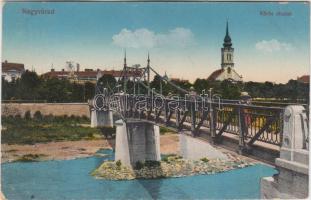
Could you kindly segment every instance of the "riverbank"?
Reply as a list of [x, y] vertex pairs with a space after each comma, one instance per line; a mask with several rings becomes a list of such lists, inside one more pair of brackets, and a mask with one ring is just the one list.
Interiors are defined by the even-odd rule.
[[[98, 150], [103, 149], [113, 149], [115, 144], [114, 139], [105, 139], [101, 138], [103, 139], [90, 140], [68, 141], [41, 143], [30, 145], [11, 144], [13, 145], [6, 144], [2, 144], [1, 147], [2, 157], [1, 162], [3, 163], [7, 162], [22, 161], [32, 160], [36, 161], [53, 160], [66, 160], [85, 157], [93, 156]], [[161, 144], [161, 152], [164, 154], [179, 154], [179, 140], [177, 134], [168, 134], [170, 133], [160, 136]]]

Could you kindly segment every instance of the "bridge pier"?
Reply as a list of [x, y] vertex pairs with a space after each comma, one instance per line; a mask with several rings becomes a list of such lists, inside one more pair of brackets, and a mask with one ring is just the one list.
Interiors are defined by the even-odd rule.
[[285, 108], [284, 119], [283, 137], [282, 146], [280, 152], [280, 158], [277, 158], [275, 162], [279, 174], [275, 175], [272, 177], [266, 177], [261, 179], [261, 199], [272, 199], [276, 198], [281, 199], [300, 199], [308, 197], [309, 159], [309, 155], [307, 138], [309, 137], [308, 122], [305, 109], [301, 106], [289, 106]]
[[135, 166], [137, 161], [155, 160], [157, 161], [161, 160], [160, 153], [160, 137], [159, 126], [147, 121], [137, 121], [135, 120], [124, 122], [122, 120], [118, 120], [115, 124], [117, 128], [116, 129], [116, 139], [115, 156], [115, 160], [120, 160], [124, 164], [130, 166]]
[[91, 127], [113, 127], [113, 115], [112, 111], [98, 111], [94, 109], [92, 109], [91, 112]]
[[196, 138], [191, 136], [191, 131], [181, 131], [180, 133], [179, 131], [180, 150], [181, 156], [186, 159], [193, 160], [198, 160], [206, 157], [210, 159], [216, 159], [228, 160], [227, 156], [207, 142]]

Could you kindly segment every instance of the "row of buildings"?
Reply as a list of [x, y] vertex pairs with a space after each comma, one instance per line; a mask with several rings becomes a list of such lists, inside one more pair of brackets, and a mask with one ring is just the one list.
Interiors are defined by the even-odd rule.
[[[221, 64], [220, 69], [218, 69], [213, 72], [208, 76], [207, 80], [212, 81], [218, 81], [229, 80], [233, 82], [239, 82], [243, 81], [243, 77], [235, 70], [234, 59], [234, 50], [229, 32], [228, 21], [226, 27], [226, 33], [224, 39], [223, 46], [221, 49]], [[42, 77], [47, 78], [68, 79], [79, 83], [83, 83], [87, 81], [95, 82], [104, 75], [111, 75], [117, 79], [123, 76], [122, 70], [104, 70], [96, 69], [98, 70], [88, 69], [83, 70], [85, 71], [80, 71], [80, 67], [78, 63], [74, 71], [72, 66], [66, 70], [57, 71], [53, 68], [48, 72], [42, 74]], [[14, 63], [10, 63], [6, 61], [2, 63], [2, 78], [8, 81], [13, 81], [20, 77], [25, 71], [24, 64]], [[143, 71], [139, 71], [140, 65], [135, 65], [131, 68], [137, 68], [137, 70], [128, 73], [139, 73], [137, 74], [128, 74], [128, 76], [132, 77], [136, 76], [139, 77]], [[296, 79], [299, 81], [305, 83], [309, 83], [310, 77], [309, 75], [305, 75]], [[124, 58], [124, 64], [126, 67], [126, 55]], [[150, 62], [149, 55], [148, 56], [148, 63]], [[186, 79], [182, 81], [187, 81]]]

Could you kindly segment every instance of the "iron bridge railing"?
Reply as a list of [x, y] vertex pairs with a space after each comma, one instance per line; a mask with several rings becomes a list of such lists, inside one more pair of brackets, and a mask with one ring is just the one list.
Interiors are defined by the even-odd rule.
[[94, 100], [94, 105], [100, 110], [111, 110], [117, 113], [123, 120], [134, 119], [142, 119], [147, 120], [170, 127], [174, 128], [179, 131], [184, 130], [190, 130], [194, 136], [198, 136], [204, 128], [210, 134], [215, 141], [220, 141], [225, 133], [238, 136], [239, 140], [239, 146], [244, 147], [251, 147], [257, 141], [280, 146], [282, 139], [283, 116], [284, 108], [278, 107], [270, 107], [245, 104], [238, 102], [223, 102], [219, 98], [201, 97], [189, 95], [183, 98], [172, 96], [170, 97], [156, 96], [136, 95], [122, 94], [115, 94], [108, 96], [103, 96]]

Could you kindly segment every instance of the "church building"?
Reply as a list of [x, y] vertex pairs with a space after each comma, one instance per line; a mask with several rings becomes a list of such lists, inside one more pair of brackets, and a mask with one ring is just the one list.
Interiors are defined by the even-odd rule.
[[234, 56], [234, 49], [232, 46], [231, 38], [229, 34], [228, 26], [228, 22], [227, 21], [226, 30], [226, 35], [224, 39], [223, 48], [221, 48], [221, 69], [219, 69], [213, 72], [208, 78], [208, 80], [213, 81], [217, 81], [230, 80], [234, 82], [242, 81], [242, 76], [237, 73], [234, 68], [234, 60], [233, 62]]

